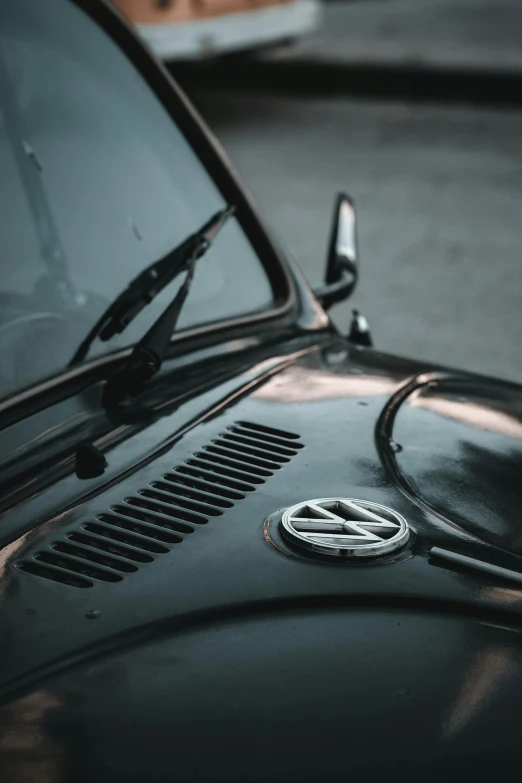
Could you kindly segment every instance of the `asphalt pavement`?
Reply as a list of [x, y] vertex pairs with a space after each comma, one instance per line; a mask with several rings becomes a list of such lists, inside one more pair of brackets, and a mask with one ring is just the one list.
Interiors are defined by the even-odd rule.
[[331, 311], [341, 329], [347, 329], [352, 306], [360, 307], [370, 321], [378, 349], [522, 382], [522, 3], [518, 0], [363, 0], [359, 2], [326, 4], [323, 28], [294, 47], [242, 62], [234, 58], [179, 72], [181, 81], [228, 152], [270, 227], [300, 264], [312, 285], [322, 280], [333, 199], [337, 189], [346, 189], [355, 199], [358, 208], [361, 280], [354, 297]]
[[266, 54], [269, 59], [312, 61], [319, 67], [327, 61], [351, 65], [379, 63], [386, 67], [401, 65], [440, 69], [459, 68], [482, 72], [522, 71], [522, 3], [518, 0], [360, 0], [356, 2], [324, 3], [322, 24], [317, 31], [298, 42], [294, 47]]
[[326, 99], [310, 99], [201, 91], [193, 95], [199, 108], [224, 145], [273, 231], [297, 260], [311, 283], [319, 283], [324, 271], [327, 238], [334, 194], [342, 187], [354, 197], [358, 208], [361, 280], [353, 299], [331, 311], [341, 329], [347, 329], [351, 306], [358, 306], [370, 320], [377, 348], [522, 382], [522, 113], [476, 110], [452, 107]]
[[512, 106], [522, 107], [522, 0], [357, 0], [359, 1], [323, 3], [323, 22], [317, 31], [290, 46], [276, 48], [239, 63], [236, 57], [224, 58], [201, 70], [192, 67], [180, 75], [189, 88], [203, 80], [208, 87], [244, 90], [263, 90], [272, 94], [289, 92], [315, 96], [344, 95], [384, 98]]

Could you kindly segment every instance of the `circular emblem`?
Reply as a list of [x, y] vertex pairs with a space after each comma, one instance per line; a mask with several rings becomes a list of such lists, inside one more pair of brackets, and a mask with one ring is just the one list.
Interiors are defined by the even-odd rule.
[[409, 526], [405, 519], [397, 512], [389, 508], [369, 501], [336, 497], [316, 499], [297, 504], [289, 508], [284, 512], [281, 522], [281, 534], [293, 544], [308, 550], [328, 555], [351, 559], [363, 557], [377, 557], [392, 552], [401, 547], [409, 540]]

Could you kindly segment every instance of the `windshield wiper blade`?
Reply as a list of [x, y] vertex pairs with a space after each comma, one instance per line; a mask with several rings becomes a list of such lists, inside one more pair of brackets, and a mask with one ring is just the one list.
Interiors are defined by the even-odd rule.
[[138, 343], [134, 347], [122, 370], [109, 378], [105, 385], [102, 397], [102, 403], [105, 408], [113, 408], [137, 394], [145, 383], [151, 379], [160, 369], [182, 309], [190, 290], [194, 276], [196, 262], [208, 249], [217, 233], [234, 212], [234, 207], [228, 207], [206, 224], [205, 231], [205, 245], [195, 242], [188, 260], [186, 277], [171, 303], [164, 310]]
[[103, 341], [108, 341], [115, 335], [121, 333], [163, 289], [194, 262], [206, 253], [220, 229], [234, 213], [234, 207], [228, 206], [215, 214], [198, 230], [162, 258], [150, 265], [131, 281], [127, 288], [112, 302], [82, 341], [68, 365], [73, 366], [84, 360], [93, 342], [98, 338]]

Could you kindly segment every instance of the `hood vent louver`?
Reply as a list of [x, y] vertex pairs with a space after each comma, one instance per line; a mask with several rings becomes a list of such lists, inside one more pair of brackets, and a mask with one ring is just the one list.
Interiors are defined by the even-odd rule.
[[254, 423], [241, 421], [234, 424], [180, 465], [173, 468], [118, 504], [90, 519], [85, 520], [79, 527], [65, 534], [62, 540], [52, 541], [47, 548], [36, 552], [31, 558], [17, 563], [15, 567], [23, 572], [74, 587], [83, 588], [93, 587], [97, 582], [119, 582], [127, 575], [137, 571], [141, 564], [149, 563], [213, 518], [221, 516], [289, 462], [303, 446], [296, 434]]

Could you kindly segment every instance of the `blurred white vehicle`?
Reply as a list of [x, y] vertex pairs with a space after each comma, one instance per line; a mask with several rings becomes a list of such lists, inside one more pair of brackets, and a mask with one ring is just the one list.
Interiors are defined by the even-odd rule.
[[253, 50], [286, 42], [300, 37], [313, 30], [318, 26], [320, 15], [320, 0], [113, 0], [116, 4], [137, 27], [140, 33], [159, 58], [167, 60], [182, 59], [197, 59], [222, 53]]

